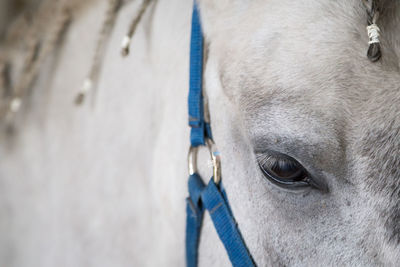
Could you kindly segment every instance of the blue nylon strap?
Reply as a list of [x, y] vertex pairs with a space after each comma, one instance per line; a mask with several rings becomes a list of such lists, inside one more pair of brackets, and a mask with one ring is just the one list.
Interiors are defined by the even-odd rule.
[[187, 199], [187, 205], [186, 210], [187, 214], [186, 229], [186, 261], [188, 267], [196, 267], [198, 259], [198, 248], [201, 228], [204, 211], [202, 205], [200, 198], [203, 190], [205, 186], [203, 182], [199, 176], [195, 173], [189, 177], [189, 193], [190, 195]]
[[201, 198], [205, 208], [209, 211], [210, 215], [220, 239], [223, 243], [233, 266], [238, 267], [248, 267], [255, 266], [237, 226], [237, 224], [232, 215], [231, 210], [227, 201], [225, 192], [218, 187], [214, 182], [213, 178], [211, 178], [210, 182], [202, 194]]
[[233, 216], [224, 190], [214, 183], [213, 177], [206, 187], [197, 173], [189, 177], [189, 190], [190, 196], [187, 200], [186, 252], [186, 261], [188, 267], [196, 267], [198, 260], [198, 248], [202, 222], [203, 218], [204, 210], [208, 210], [219, 237], [223, 243], [233, 267], [251, 267], [255, 265], [241, 235]]
[[[212, 177], [207, 187], [203, 182], [200, 176], [195, 173], [189, 177], [189, 196], [186, 201], [187, 202], [186, 209], [187, 214], [186, 229], [186, 261], [188, 267], [197, 267], [198, 261], [198, 248], [204, 211], [208, 210], [217, 232], [224, 245], [233, 266], [237, 267], [247, 266], [251, 267], [255, 265], [249, 253], [232, 214], [225, 192], [222, 187], [215, 184]], [[211, 128], [209, 124], [204, 121], [204, 107], [202, 91], [203, 65], [203, 38], [198, 10], [195, 2], [193, 9], [190, 60], [190, 78], [188, 104], [189, 108], [189, 124], [191, 128], [191, 145], [195, 147], [201, 145], [205, 145], [205, 139], [208, 138], [212, 139]]]
[[204, 107], [202, 91], [203, 65], [203, 38], [199, 14], [196, 3], [194, 3], [192, 18], [191, 45], [190, 43], [190, 66], [189, 89], [188, 103], [189, 111], [189, 126], [191, 126], [191, 145], [194, 146], [205, 145], [205, 137], [207, 137], [206, 124], [204, 120]]

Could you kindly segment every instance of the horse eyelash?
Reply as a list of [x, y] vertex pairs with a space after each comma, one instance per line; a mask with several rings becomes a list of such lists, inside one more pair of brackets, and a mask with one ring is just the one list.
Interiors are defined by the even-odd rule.
[[257, 155], [256, 158], [258, 162], [261, 166], [265, 166], [266, 164], [269, 168], [273, 168], [285, 164], [292, 166], [296, 166], [301, 165], [292, 159], [289, 158], [279, 154], [271, 153], [273, 154], [263, 155]]

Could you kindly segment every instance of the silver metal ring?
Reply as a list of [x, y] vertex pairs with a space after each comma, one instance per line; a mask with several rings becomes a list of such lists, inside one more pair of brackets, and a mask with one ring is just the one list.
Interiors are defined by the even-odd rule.
[[[206, 144], [209, 150], [213, 166], [213, 178], [215, 183], [217, 184], [220, 182], [221, 178], [221, 160], [219, 151], [217, 149], [215, 144], [211, 139], [207, 138], [206, 140]], [[188, 156], [188, 160], [189, 174], [192, 175], [197, 172], [197, 161], [198, 147], [195, 147], [191, 146], [189, 150]]]

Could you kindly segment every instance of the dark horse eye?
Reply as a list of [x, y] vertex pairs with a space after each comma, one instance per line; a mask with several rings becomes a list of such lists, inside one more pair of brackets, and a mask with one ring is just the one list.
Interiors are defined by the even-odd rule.
[[259, 166], [265, 177], [272, 182], [282, 187], [295, 189], [296, 188], [302, 188], [314, 185], [308, 173], [304, 167], [297, 161], [293, 158], [287, 155], [277, 152], [268, 151], [270, 152], [257, 154], [257, 158]]

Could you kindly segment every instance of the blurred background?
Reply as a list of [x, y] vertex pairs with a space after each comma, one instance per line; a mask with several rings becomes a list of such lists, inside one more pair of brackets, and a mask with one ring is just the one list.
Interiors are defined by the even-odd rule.
[[27, 9], [34, 9], [40, 1], [41, 0], [0, 0], [0, 40], [3, 40], [7, 27], [12, 21], [22, 10]]

